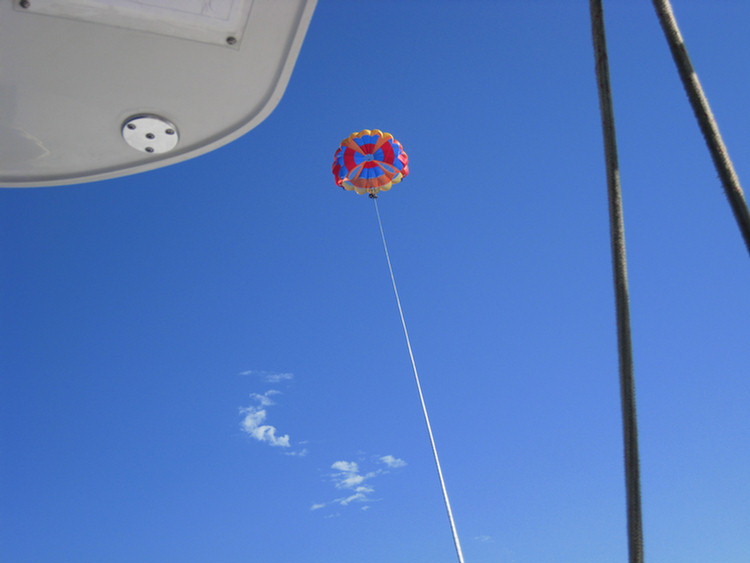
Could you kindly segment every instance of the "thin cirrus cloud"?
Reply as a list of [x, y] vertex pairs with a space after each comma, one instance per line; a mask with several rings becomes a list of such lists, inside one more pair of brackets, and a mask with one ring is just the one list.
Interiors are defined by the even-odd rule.
[[378, 457], [379, 462], [386, 465], [387, 469], [380, 468], [367, 472], [361, 472], [358, 462], [341, 460], [335, 462], [329, 467], [335, 471], [330, 476], [335, 488], [346, 492], [346, 494], [324, 503], [315, 503], [311, 505], [310, 510], [318, 510], [331, 505], [347, 506], [353, 503], [362, 503], [361, 509], [366, 510], [370, 508], [369, 503], [375, 500], [371, 495], [376, 491], [369, 481], [379, 476], [388, 473], [388, 469], [404, 467], [406, 462], [391, 455]]
[[401, 459], [395, 457], [391, 455], [388, 455], [380, 457], [380, 461], [387, 465], [390, 468], [397, 468], [405, 466], [406, 462]]
[[271, 398], [271, 396], [280, 394], [280, 391], [274, 390], [268, 390], [265, 394], [261, 394], [253, 393], [250, 396], [258, 402], [260, 406], [265, 407], [270, 406], [275, 404]]
[[243, 376], [253, 376], [258, 377], [269, 383], [277, 383], [290, 380], [294, 377], [293, 373], [287, 372], [274, 372], [258, 370], [246, 370], [239, 373]]

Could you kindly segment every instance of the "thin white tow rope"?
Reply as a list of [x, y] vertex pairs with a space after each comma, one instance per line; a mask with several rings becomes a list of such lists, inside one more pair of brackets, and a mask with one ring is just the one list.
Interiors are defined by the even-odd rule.
[[398, 293], [391, 263], [377, 203], [377, 197], [373, 197], [377, 218], [395, 296], [410, 358], [422, 408], [431, 444], [435, 462], [441, 486], [446, 509], [448, 516], [459, 563], [464, 563], [464, 560], [444, 480], [433, 435], [424, 399], [418, 374], [402, 309]]

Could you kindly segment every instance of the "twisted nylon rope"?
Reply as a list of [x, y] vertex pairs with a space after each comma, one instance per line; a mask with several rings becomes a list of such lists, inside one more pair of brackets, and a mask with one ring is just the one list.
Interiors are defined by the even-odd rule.
[[448, 496], [429, 419], [409, 337], [397, 288], [380, 216], [377, 203], [377, 197], [373, 197], [376, 213], [394, 292], [410, 358], [427, 429], [442, 490], [444, 501], [448, 516], [459, 563], [464, 563], [463, 555]]
[[638, 443], [632, 349], [630, 327], [629, 302], [624, 227], [618, 162], [606, 43], [601, 0], [590, 0], [590, 8], [598, 87], [604, 142], [609, 205], [611, 244], [615, 293], [619, 364], [626, 484], [628, 542], [630, 563], [643, 563], [643, 544]]
[[652, 0], [683, 84], [714, 163], [747, 248], [750, 253], [750, 213], [741, 187], [707, 100], [691, 62], [677, 24], [669, 0]]

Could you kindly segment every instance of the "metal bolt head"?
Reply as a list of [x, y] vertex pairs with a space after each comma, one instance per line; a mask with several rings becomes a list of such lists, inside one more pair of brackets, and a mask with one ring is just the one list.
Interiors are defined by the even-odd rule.
[[22, 0], [19, 2], [19, 6], [24, 9], [28, 9], [29, 8], [31, 4], [29, 0]]

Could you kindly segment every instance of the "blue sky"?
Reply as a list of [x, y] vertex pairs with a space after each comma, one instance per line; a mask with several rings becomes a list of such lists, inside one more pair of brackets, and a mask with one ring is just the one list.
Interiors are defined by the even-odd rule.
[[[0, 560], [20, 563], [174, 561], [193, 563], [263, 561], [378, 563], [455, 561], [455, 555], [371, 201], [335, 187], [329, 167], [339, 141], [353, 131], [375, 127], [394, 133], [410, 156], [410, 176], [378, 201], [466, 562], [627, 561], [616, 343], [604, 166], [587, 2], [377, 2], [320, 0], [284, 97], [270, 117], [246, 136], [208, 155], [155, 171], [92, 185], [0, 191], [0, 448]], [[750, 261], [693, 117], [650, 2], [605, 1], [626, 228], [640, 441], [646, 561], [747, 563], [750, 559], [750, 382]], [[748, 3], [673, 0], [678, 21], [741, 180], [750, 181]]]

